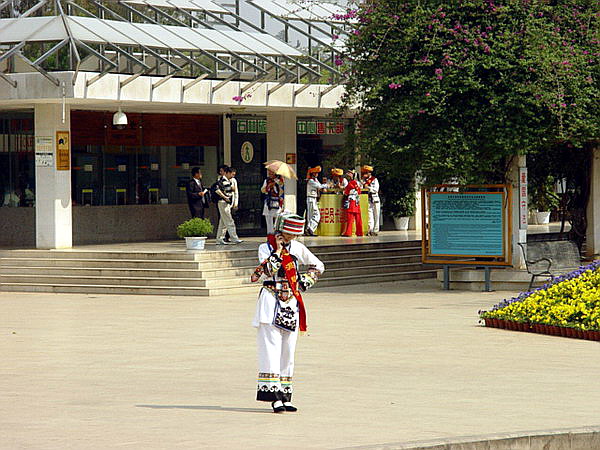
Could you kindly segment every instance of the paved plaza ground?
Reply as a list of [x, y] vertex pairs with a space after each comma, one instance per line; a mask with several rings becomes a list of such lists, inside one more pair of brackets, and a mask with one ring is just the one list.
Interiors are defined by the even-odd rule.
[[594, 342], [479, 327], [476, 312], [512, 294], [505, 292], [442, 291], [434, 280], [315, 289], [306, 295], [310, 333], [298, 341], [294, 399], [300, 412], [274, 415], [267, 404], [254, 402], [256, 382], [255, 330], [250, 326], [255, 304], [254, 294], [230, 298], [0, 293], [0, 355], [0, 449], [189, 449], [286, 448], [290, 449], [363, 447], [392, 448], [403, 442], [442, 438], [598, 425], [600, 345]]

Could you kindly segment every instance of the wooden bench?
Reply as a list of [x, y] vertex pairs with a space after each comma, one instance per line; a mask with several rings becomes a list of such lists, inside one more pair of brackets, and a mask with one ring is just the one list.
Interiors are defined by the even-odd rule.
[[522, 250], [526, 265], [527, 270], [532, 276], [529, 286], [530, 291], [536, 278], [541, 276], [548, 277], [553, 277], [567, 273], [580, 267], [581, 263], [581, 258], [579, 250], [575, 242], [566, 240], [560, 240], [556, 241], [534, 241], [526, 244], [518, 243]]

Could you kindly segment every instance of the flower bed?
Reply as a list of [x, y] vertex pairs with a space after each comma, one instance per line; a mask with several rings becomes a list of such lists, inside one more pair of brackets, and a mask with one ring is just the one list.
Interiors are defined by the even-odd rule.
[[516, 297], [504, 300], [495, 306], [489, 311], [479, 311], [480, 318], [484, 320], [486, 326], [521, 331], [531, 332], [600, 341], [600, 259], [571, 273], [556, 278], [541, 287], [531, 291], [521, 293]]

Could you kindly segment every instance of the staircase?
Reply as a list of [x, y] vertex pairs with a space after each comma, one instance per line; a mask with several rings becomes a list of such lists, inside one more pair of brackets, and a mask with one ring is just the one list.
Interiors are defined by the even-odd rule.
[[[170, 295], [205, 296], [227, 295], [258, 290], [258, 284], [251, 284], [249, 278], [257, 264], [257, 249], [236, 249], [232, 250], [193, 252], [178, 251], [168, 252], [59, 250], [10, 250], [0, 251], [0, 291]], [[424, 268], [420, 261], [420, 241], [401, 241], [397, 242], [312, 246], [311, 250], [325, 263], [326, 270], [316, 287], [344, 284], [356, 284], [413, 279], [432, 278], [436, 276], [436, 268]]]

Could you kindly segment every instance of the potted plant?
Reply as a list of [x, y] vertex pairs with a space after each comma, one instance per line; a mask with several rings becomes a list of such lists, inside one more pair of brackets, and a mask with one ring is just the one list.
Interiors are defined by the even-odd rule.
[[560, 200], [554, 189], [554, 178], [551, 176], [547, 176], [531, 187], [530, 200], [531, 207], [535, 210], [536, 224], [548, 224], [549, 222], [550, 212], [559, 206]]
[[408, 230], [409, 221], [410, 217], [414, 215], [415, 211], [415, 201], [416, 199], [414, 190], [410, 190], [399, 196], [388, 199], [386, 206], [392, 217], [397, 230], [405, 231]]
[[213, 226], [208, 219], [193, 218], [184, 222], [177, 227], [177, 235], [181, 238], [185, 238], [186, 242], [186, 248], [189, 250], [203, 250], [205, 246], [206, 236], [213, 232]]

